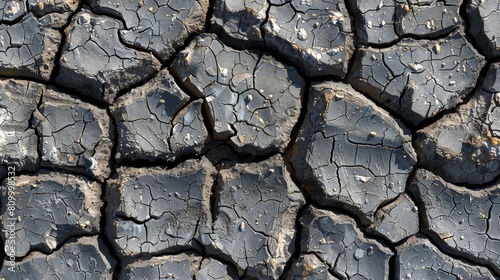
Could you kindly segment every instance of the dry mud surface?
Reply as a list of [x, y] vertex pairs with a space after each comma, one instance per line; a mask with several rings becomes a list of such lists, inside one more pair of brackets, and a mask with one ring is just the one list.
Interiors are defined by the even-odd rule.
[[253, 279], [500, 279], [500, 2], [492, 0], [64, 0], [4, 0], [0, 2], [0, 109], [1, 249], [0, 279], [185, 279], [208, 280]]

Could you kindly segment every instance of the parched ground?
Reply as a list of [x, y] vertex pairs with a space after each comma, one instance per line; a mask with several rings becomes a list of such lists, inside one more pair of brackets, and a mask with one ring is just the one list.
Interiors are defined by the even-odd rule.
[[475, 279], [500, 279], [500, 2], [492, 0], [4, 0], [0, 2], [0, 130], [1, 226], [0, 280], [24, 279], [185, 279], [208, 280], [251, 279]]

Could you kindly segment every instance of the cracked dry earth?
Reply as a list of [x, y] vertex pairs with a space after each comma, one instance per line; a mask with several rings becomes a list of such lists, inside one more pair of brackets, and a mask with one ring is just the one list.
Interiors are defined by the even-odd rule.
[[500, 279], [500, 28], [500, 2], [491, 0], [58, 0], [1, 0], [0, 7], [0, 177], [3, 183], [0, 202], [2, 223], [0, 279], [201, 279]]

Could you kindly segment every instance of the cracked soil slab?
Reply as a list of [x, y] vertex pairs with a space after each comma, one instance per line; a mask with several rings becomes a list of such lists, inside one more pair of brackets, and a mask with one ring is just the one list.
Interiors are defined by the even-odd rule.
[[168, 252], [177, 252], [192, 247], [197, 247], [196, 240], [200, 241], [200, 234], [208, 232], [211, 220], [210, 209], [210, 194], [212, 183], [216, 173], [215, 169], [207, 159], [201, 160], [188, 160], [175, 168], [167, 170], [159, 168], [118, 168], [118, 177], [108, 181], [108, 187], [106, 195], [109, 202], [106, 210], [108, 215], [106, 231], [116, 251], [125, 258], [138, 257], [144, 258]]
[[348, 86], [340, 83], [326, 82], [311, 86], [306, 118], [291, 152], [287, 155], [291, 162], [296, 175], [310, 195], [313, 201], [324, 206], [334, 204], [352, 212], [360, 218], [363, 223], [368, 224], [374, 222], [374, 214], [380, 204], [388, 202], [403, 192], [408, 175], [416, 161], [416, 156], [410, 142], [409, 131], [386, 112]]
[[44, 169], [31, 176], [19, 176], [15, 182], [14, 189], [2, 193], [2, 201], [8, 201], [15, 193], [15, 207], [5, 202], [2, 206], [2, 221], [8, 221], [10, 232], [1, 234], [4, 244], [14, 244], [16, 257], [25, 257], [30, 251], [38, 251], [49, 254], [55, 249], [59, 247], [72, 237], [86, 235], [98, 234], [100, 230], [100, 209], [103, 204], [101, 200], [101, 185], [83, 176], [50, 172]]
[[229, 169], [224, 169], [219, 172], [216, 194], [217, 203], [214, 210], [214, 219], [211, 233], [204, 236], [203, 242], [207, 245], [208, 251], [221, 256], [236, 265], [240, 272], [245, 272], [245, 276], [254, 277], [261, 279], [276, 279], [281, 275], [286, 263], [294, 251], [290, 245], [295, 242], [295, 220], [299, 209], [304, 203], [303, 196], [293, 182], [280, 156], [275, 156], [267, 160], [258, 163], [244, 164], [237, 164]]
[[292, 129], [299, 116], [301, 97], [305, 87], [305, 82], [294, 68], [278, 61], [268, 54], [257, 51], [239, 51], [225, 45], [212, 34], [202, 34], [194, 39], [186, 49], [180, 52], [172, 65], [173, 73], [195, 96], [204, 98], [208, 106], [209, 122], [213, 129], [215, 139], [228, 140], [237, 151], [249, 154], [263, 154], [276, 151], [283, 152], [289, 142]]

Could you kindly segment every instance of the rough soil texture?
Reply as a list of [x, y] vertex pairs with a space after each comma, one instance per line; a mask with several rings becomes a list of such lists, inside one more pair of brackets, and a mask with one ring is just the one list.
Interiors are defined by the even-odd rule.
[[5, 0], [0, 2], [0, 193], [1, 248], [0, 279], [149, 279], [193, 279], [197, 280], [264, 279], [328, 280], [341, 279], [500, 279], [500, 2], [485, 0], [31, 0]]

